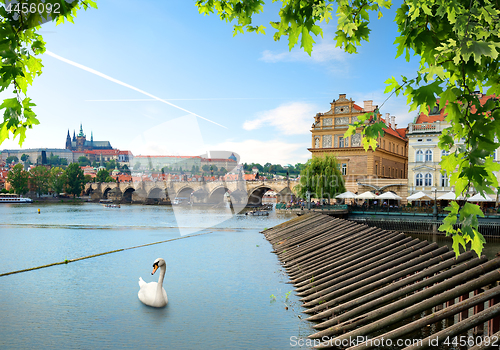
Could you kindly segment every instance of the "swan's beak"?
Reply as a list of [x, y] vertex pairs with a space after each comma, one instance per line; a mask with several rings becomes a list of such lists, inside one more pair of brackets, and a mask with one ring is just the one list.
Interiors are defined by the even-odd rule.
[[154, 265], [154, 268], [151, 274], [153, 275], [156, 271], [158, 269], [158, 265]]

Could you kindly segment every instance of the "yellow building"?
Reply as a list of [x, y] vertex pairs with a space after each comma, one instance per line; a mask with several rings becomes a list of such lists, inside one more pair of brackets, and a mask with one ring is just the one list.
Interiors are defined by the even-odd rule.
[[330, 110], [324, 113], [317, 113], [312, 129], [312, 146], [309, 150], [313, 156], [320, 156], [326, 153], [333, 153], [338, 159], [341, 171], [346, 182], [355, 182], [359, 179], [374, 178], [403, 179], [406, 185], [408, 162], [406, 128], [396, 128], [395, 118], [387, 113], [385, 119], [378, 113], [377, 118], [385, 123], [384, 136], [378, 140], [378, 146], [374, 152], [371, 148], [367, 152], [363, 149], [360, 128], [352, 137], [344, 138], [344, 134], [348, 128], [349, 124], [358, 121], [357, 117], [367, 112], [373, 112], [377, 106], [373, 106], [373, 101], [364, 101], [363, 108], [355, 104], [351, 99], [347, 99], [345, 94], [340, 94], [338, 99], [332, 101]]

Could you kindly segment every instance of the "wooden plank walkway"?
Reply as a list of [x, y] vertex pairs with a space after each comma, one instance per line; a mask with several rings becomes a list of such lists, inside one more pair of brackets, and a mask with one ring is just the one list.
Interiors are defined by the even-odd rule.
[[[318, 331], [308, 336], [317, 348], [338, 348], [354, 350], [376, 348], [383, 344], [402, 349], [422, 349], [453, 341], [455, 336], [465, 336], [471, 349], [485, 349], [486, 339], [491, 345], [496, 335], [498, 350], [500, 322], [500, 257], [489, 260], [470, 251], [462, 254], [458, 258], [447, 248], [408, 237], [401, 233], [390, 231], [316, 213], [308, 213], [263, 232], [286, 270], [305, 309], [302, 313], [309, 314], [307, 320], [315, 323], [314, 328]], [[432, 327], [440, 330], [426, 338], [410, 344], [412, 334], [430, 325], [443, 324], [442, 320], [447, 320], [447, 327]], [[466, 337], [473, 330], [474, 337]]]

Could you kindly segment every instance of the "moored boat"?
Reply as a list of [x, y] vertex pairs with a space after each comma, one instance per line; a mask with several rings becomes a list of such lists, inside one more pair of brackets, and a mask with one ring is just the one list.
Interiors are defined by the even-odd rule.
[[0, 203], [12, 203], [16, 204], [21, 203], [30, 203], [34, 202], [29, 198], [26, 198], [18, 196], [15, 194], [7, 194], [3, 193], [1, 194], [0, 195]]

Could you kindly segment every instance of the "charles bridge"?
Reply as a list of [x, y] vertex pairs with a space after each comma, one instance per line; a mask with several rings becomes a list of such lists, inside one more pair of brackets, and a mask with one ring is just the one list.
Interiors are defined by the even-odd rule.
[[217, 181], [201, 182], [160, 180], [160, 181], [125, 182], [117, 183], [113, 182], [107, 183], [87, 183], [84, 190], [85, 195], [91, 196], [92, 200], [107, 199], [122, 203], [167, 203], [176, 198], [187, 198], [194, 204], [218, 204], [224, 201], [227, 192], [233, 204], [253, 206], [260, 205], [263, 197], [266, 192], [270, 190], [277, 192], [277, 201], [289, 202], [291, 197], [293, 188], [298, 185], [298, 181], [286, 180], [269, 180], [247, 181], [242, 180], [228, 181]]

